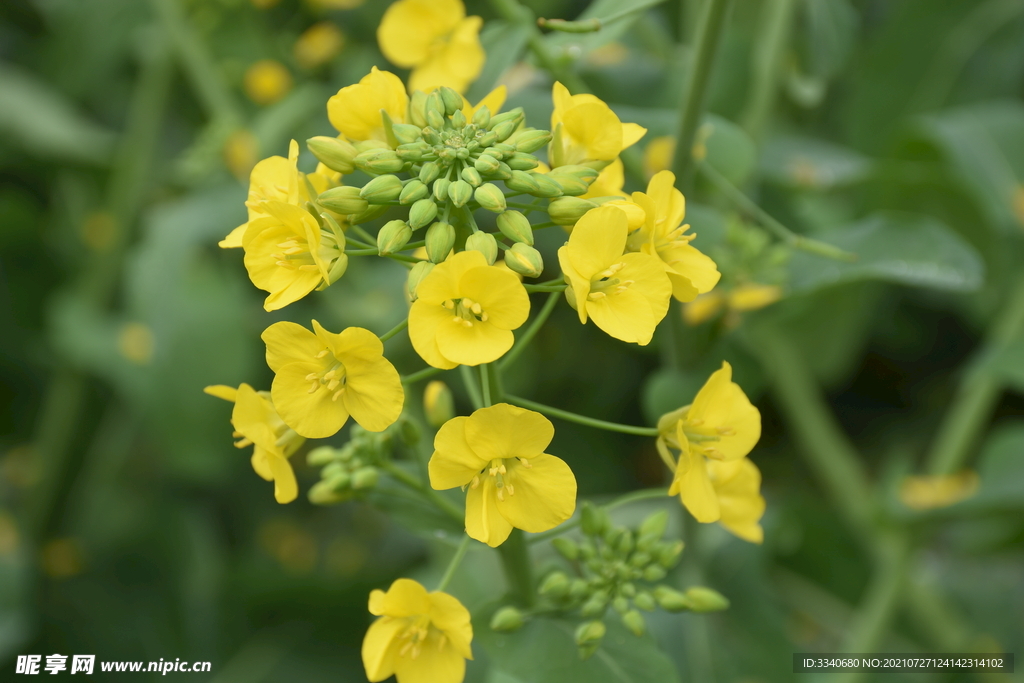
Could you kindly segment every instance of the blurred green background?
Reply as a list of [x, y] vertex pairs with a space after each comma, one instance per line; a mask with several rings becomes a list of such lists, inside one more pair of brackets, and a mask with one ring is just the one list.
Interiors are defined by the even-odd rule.
[[[658, 615], [650, 629], [682, 681], [791, 681], [792, 652], [837, 652], [881, 613], [876, 647], [895, 652], [1024, 651], [1024, 296], [1024, 1], [1008, 0], [746, 0], [734, 4], [711, 80], [704, 140], [709, 166], [789, 228], [858, 252], [855, 265], [769, 249], [756, 221], [702, 174], [688, 197], [688, 222], [724, 271], [723, 290], [750, 282], [782, 286], [784, 300], [757, 312], [730, 311], [691, 327], [674, 307], [651, 347], [627, 346], [585, 326], [562, 304], [507, 380], [510, 392], [595, 417], [643, 425], [688, 401], [724, 358], [763, 414], [764, 434], [751, 459], [762, 469], [768, 508], [762, 547], [742, 542], [713, 525], [691, 538], [679, 581], [699, 580], [729, 596], [733, 607], [722, 615]], [[387, 68], [374, 39], [386, 2], [347, 0], [4, 0], [0, 8], [0, 666], [6, 681], [18, 654], [96, 654], [100, 660], [209, 659], [212, 681], [365, 680], [359, 658], [368, 592], [401, 576], [438, 576], [452, 538], [379, 496], [325, 508], [299, 500], [281, 507], [230, 440], [229, 406], [201, 392], [207, 384], [270, 386], [258, 334], [273, 321], [319, 319], [329, 330], [357, 324], [382, 334], [405, 315], [404, 270], [394, 263], [355, 259], [341, 282], [278, 313], [266, 314], [236, 251], [220, 251], [215, 243], [245, 218], [246, 177], [256, 159], [287, 152], [288, 140], [330, 133], [325, 99], [375, 66]], [[657, 156], [647, 143], [674, 131], [701, 0], [669, 0], [592, 34], [547, 34], [558, 63], [649, 134], [624, 156], [628, 190], [642, 189]], [[555, 452], [572, 465], [583, 496], [600, 498], [666, 481], [651, 440], [601, 433], [556, 420]], [[525, 49], [533, 24], [504, 22], [488, 2], [469, 2], [467, 12], [483, 16], [488, 65], [468, 95], [473, 102], [501, 81], [534, 127], [548, 126], [551, 80]], [[914, 549], [900, 565], [874, 558], [810, 451], [847, 448], [821, 435], [833, 415], [854, 445], [872, 486], [877, 539], [897, 536]], [[969, 422], [961, 463], [980, 473], [980, 490], [965, 502], [929, 511], [910, 510], [897, 495], [903, 476], [919, 472], [959, 418]], [[472, 610], [502, 597], [505, 582], [491, 553], [474, 550], [452, 586]], [[469, 680], [529, 681], [477, 643]], [[403, 335], [389, 344], [389, 355], [403, 374], [423, 367]], [[575, 18], [589, 3], [532, 0], [538, 16]], [[914, 674], [869, 680], [989, 680], [961, 674]], [[545, 230], [538, 244], [550, 264], [563, 234]], [[589, 17], [652, 3], [600, 1]], [[303, 491], [318, 479], [299, 454], [294, 460]], [[649, 681], [641, 667], [600, 681]], [[447, 377], [463, 413], [470, 408], [453, 373]], [[623, 511], [621, 521], [637, 520], [652, 504]], [[408, 392], [414, 410], [421, 384]]]

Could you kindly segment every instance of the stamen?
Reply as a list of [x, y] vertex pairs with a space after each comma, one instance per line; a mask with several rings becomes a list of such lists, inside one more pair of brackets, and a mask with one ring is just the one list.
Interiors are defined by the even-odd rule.
[[442, 633], [439, 638], [438, 645], [438, 651], [443, 650], [447, 642], [447, 637]]
[[498, 472], [498, 468], [496, 467], [490, 467], [489, 472], [490, 476], [495, 476]]
[[340, 380], [336, 379], [331, 379], [327, 385], [328, 391], [334, 391], [340, 384]]
[[315, 393], [320, 386], [320, 385], [319, 381], [313, 381], [310, 388], [307, 393], [311, 394]]
[[456, 307], [455, 306], [454, 302], [450, 299], [447, 300], [442, 303], [444, 307], [450, 309], [448, 310], [452, 310]]
[[726, 436], [730, 436], [735, 435], [736, 432], [731, 428], [727, 427], [720, 427], [715, 429], [719, 435]]
[[481, 314], [480, 319], [481, 322], [487, 322], [489, 318], [488, 319], [488, 314], [485, 312]]
[[333, 401], [337, 401], [337, 400], [340, 396], [344, 394], [345, 390], [345, 388], [344, 387], [335, 392], [331, 400]]
[[498, 472], [503, 475], [507, 473], [507, 470], [503, 463], [498, 468]]
[[480, 481], [479, 476], [474, 476], [469, 487], [474, 489], [478, 487], [480, 483]]
[[521, 458], [520, 457], [520, 462], [523, 466], [524, 467], [528, 469], [532, 468], [532, 466], [527, 459]]
[[306, 375], [304, 379], [307, 381], [314, 381], [318, 379], [318, 377], [317, 373], [313, 372]]
[[253, 444], [253, 442], [247, 438], [245, 438], [238, 441], [234, 442], [234, 446], [239, 449], [244, 448]]
[[399, 651], [399, 656], [405, 656], [412, 649], [413, 645], [412, 641], [408, 641]]
[[514, 486], [511, 484], [507, 484], [505, 488], [508, 490], [510, 496], [513, 496], [515, 492], [514, 491]]
[[481, 315], [482, 311], [482, 306], [478, 303], [473, 303], [470, 307], [473, 313], [477, 315]]
[[452, 318], [452, 322], [456, 323], [460, 323], [464, 322], [462, 318], [458, 316], [455, 316]]
[[[332, 380], [335, 376], [337, 371], [333, 369], [324, 374], [323, 379], [328, 381]], [[311, 373], [314, 374], [315, 376], [315, 373]]]
[[315, 358], [320, 359], [324, 357], [329, 353], [329, 349], [325, 349], [321, 351], [315, 356]]
[[306, 271], [316, 271], [320, 268], [315, 264], [306, 264], [298, 267], [299, 270]]
[[473, 327], [473, 323], [472, 322], [468, 320], [464, 320], [463, 322], [463, 326], [469, 328]]
[[604, 292], [592, 292], [588, 294], [588, 299], [595, 301], [607, 296]]
[[499, 502], [503, 502], [504, 498], [503, 489], [498, 487], [496, 495]]

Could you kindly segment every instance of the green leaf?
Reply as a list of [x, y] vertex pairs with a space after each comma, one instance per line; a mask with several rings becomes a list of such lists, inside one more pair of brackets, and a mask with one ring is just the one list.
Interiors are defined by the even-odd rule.
[[974, 248], [956, 233], [943, 224], [931, 218], [909, 214], [885, 213], [872, 216], [848, 226], [817, 234], [816, 238], [859, 255], [855, 263], [838, 262], [798, 251], [793, 254], [789, 265], [791, 290], [810, 290], [839, 283], [860, 280], [879, 280], [908, 285], [956, 291], [973, 291], [981, 286], [984, 276], [984, 263]]
[[29, 73], [7, 64], [0, 64], [0, 130], [6, 139], [20, 145], [29, 152], [38, 156], [66, 161], [102, 164], [110, 160], [115, 135], [77, 113], [74, 106], [61, 94]]
[[764, 177], [782, 185], [822, 189], [828, 189], [858, 182], [867, 176], [872, 170], [872, 160], [853, 150], [821, 140], [797, 135], [783, 135], [767, 140], [758, 164]]
[[977, 509], [1006, 508], [1019, 509], [1024, 508], [1024, 423], [1017, 421], [994, 430], [987, 439], [981, 452], [978, 463], [980, 486], [977, 494], [960, 505], [965, 509]]
[[806, 70], [814, 76], [827, 79], [836, 76], [846, 63], [853, 47], [859, 22], [857, 13], [848, 0], [806, 0], [804, 7], [804, 32], [803, 36], [806, 52]]
[[671, 660], [657, 646], [650, 636], [637, 637], [625, 630], [614, 615], [607, 620], [607, 634], [597, 652], [587, 660], [580, 660], [574, 640], [575, 623], [564, 619], [535, 618], [514, 634], [499, 634], [485, 628], [478, 631], [477, 640], [493, 661], [488, 683], [565, 683], [569, 681], [584, 681], [588, 683], [672, 683], [680, 680]]
[[[531, 32], [531, 27], [520, 23], [512, 24], [498, 20], [487, 22], [480, 36], [481, 43], [486, 46], [486, 61], [480, 74], [467, 93], [467, 99], [474, 105], [495, 87], [504, 73], [512, 66], [520, 60]], [[535, 127], [540, 125], [537, 121], [532, 123]]]

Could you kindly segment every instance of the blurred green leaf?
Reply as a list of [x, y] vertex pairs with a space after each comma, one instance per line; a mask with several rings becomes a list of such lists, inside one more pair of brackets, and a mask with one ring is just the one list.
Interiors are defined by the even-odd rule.
[[782, 185], [820, 189], [826, 189], [858, 182], [868, 175], [872, 168], [872, 161], [858, 152], [826, 141], [797, 135], [783, 135], [769, 139], [762, 150], [759, 162], [760, 170], [765, 178]]
[[0, 130], [6, 139], [24, 147], [28, 152], [42, 157], [64, 161], [100, 164], [108, 162], [113, 148], [114, 134], [76, 112], [75, 107], [62, 94], [34, 76], [12, 65], [0, 63]]
[[806, 70], [812, 75], [820, 78], [829, 79], [837, 75], [845, 65], [853, 48], [859, 21], [858, 14], [848, 0], [804, 0], [804, 29], [802, 37], [806, 51]]
[[[603, 22], [600, 31], [589, 33], [569, 33], [554, 31], [545, 36], [544, 40], [550, 45], [559, 47], [568, 55], [575, 57], [620, 39], [632, 26], [645, 10], [659, 4], [665, 0], [595, 0], [578, 17], [543, 17], [549, 19], [556, 18], [583, 21], [596, 18]], [[634, 12], [609, 23], [608, 19], [622, 14], [624, 12]]]
[[945, 225], [931, 218], [904, 214], [889, 213], [874, 215], [852, 225], [821, 233], [816, 238], [859, 255], [854, 264], [835, 261], [798, 251], [793, 254], [789, 265], [791, 290], [804, 291], [839, 283], [860, 280], [880, 280], [908, 285], [956, 291], [971, 291], [980, 287], [984, 277], [984, 263], [973, 247]]
[[977, 494], [960, 505], [961, 509], [971, 510], [980, 508], [1017, 509], [1024, 509], [1024, 423], [1016, 421], [996, 429], [988, 436], [979, 456], [977, 467], [980, 479], [980, 487]]
[[[530, 35], [531, 27], [520, 23], [512, 24], [497, 20], [486, 23], [480, 37], [481, 43], [486, 46], [486, 60], [482, 71], [467, 93], [467, 99], [474, 105], [493, 89], [503, 74], [522, 57], [523, 52]], [[531, 122], [531, 125], [538, 126], [538, 122]]]

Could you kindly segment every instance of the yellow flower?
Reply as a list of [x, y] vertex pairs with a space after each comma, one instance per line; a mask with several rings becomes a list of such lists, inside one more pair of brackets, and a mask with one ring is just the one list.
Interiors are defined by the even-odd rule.
[[646, 133], [646, 129], [634, 123], [623, 123], [605, 102], [590, 94], [572, 95], [560, 82], [555, 82], [552, 93], [554, 105], [551, 122], [553, 138], [548, 152], [552, 167], [589, 162], [610, 162], [616, 159], [622, 150], [634, 144]]
[[760, 492], [761, 475], [756, 465], [746, 457], [738, 460], [728, 461], [707, 460], [706, 464], [711, 482], [718, 500], [721, 515], [719, 521], [727, 530], [742, 539], [759, 544], [763, 542], [764, 533], [759, 521], [765, 511], [766, 503]]
[[242, 238], [250, 222], [256, 219], [271, 216], [263, 204], [268, 201], [277, 201], [302, 206], [315, 197], [310, 197], [306, 181], [308, 180], [318, 194], [340, 182], [340, 176], [319, 165], [315, 173], [307, 174], [298, 171], [297, 164], [299, 153], [298, 143], [294, 139], [290, 143], [288, 158], [273, 156], [259, 162], [251, 169], [249, 190], [246, 205], [248, 212], [248, 220], [230, 232], [227, 237], [218, 244], [222, 248], [242, 248]]
[[737, 311], [749, 311], [761, 309], [779, 300], [782, 295], [782, 290], [779, 286], [771, 285], [763, 285], [755, 283], [748, 283], [733, 288], [728, 294], [728, 302], [730, 309]]
[[657, 173], [671, 168], [674, 153], [675, 141], [674, 136], [661, 136], [653, 139], [646, 145], [643, 153], [642, 166], [645, 178], [649, 180]]
[[431, 486], [438, 490], [469, 486], [466, 502], [466, 532], [471, 537], [495, 548], [505, 541], [514, 527], [530, 532], [541, 532], [555, 527], [572, 516], [575, 509], [577, 485], [573, 473], [563, 460], [543, 452], [554, 436], [553, 424], [541, 414], [502, 403], [475, 411], [470, 417], [455, 417], [440, 428], [434, 439], [435, 450], [428, 465]]
[[234, 428], [235, 446], [240, 449], [254, 444], [251, 464], [256, 473], [266, 481], [274, 481], [277, 503], [289, 503], [297, 497], [298, 488], [293, 469], [288, 459], [306, 440], [285, 424], [276, 411], [269, 392], [257, 392], [250, 385], [242, 383], [237, 389], [223, 385], [208, 386], [204, 389], [206, 393], [235, 403], [230, 420]]
[[[719, 495], [712, 484], [710, 460], [730, 462], [742, 459], [750, 452], [759, 439], [761, 430], [760, 413], [750, 402], [740, 387], [731, 380], [731, 366], [724, 361], [722, 368], [714, 372], [698, 393], [692, 404], [662, 416], [658, 423], [659, 436], [656, 444], [660, 455], [674, 471], [674, 479], [668, 495], [679, 495], [683, 504], [698, 521], [706, 523], [718, 521], [722, 516], [722, 507]], [[680, 451], [678, 462], [674, 461], [670, 450]], [[727, 471], [716, 473], [726, 480]]]
[[364, 328], [350, 327], [337, 334], [329, 332], [313, 320], [314, 333], [295, 323], [278, 321], [263, 332], [262, 337], [267, 347], [267, 363], [275, 373], [271, 391], [274, 403], [283, 420], [298, 433], [309, 438], [326, 438], [338, 432], [350, 416], [363, 428], [375, 432], [383, 431], [398, 419], [404, 403], [404, 393], [398, 373], [393, 366], [383, 355], [383, 344], [377, 336]]
[[368, 680], [377, 683], [394, 675], [399, 683], [461, 683], [465, 676], [465, 659], [472, 659], [471, 643], [473, 635], [469, 612], [455, 597], [439, 591], [428, 593], [422, 585], [410, 579], [402, 578], [394, 581], [388, 591], [372, 590], [369, 600], [369, 611], [379, 617], [368, 629], [362, 645], [362, 657]]
[[673, 295], [677, 300], [687, 302], [714, 288], [721, 276], [714, 261], [688, 243], [697, 235], [685, 234], [690, 225], [682, 225], [685, 212], [685, 200], [681, 192], [674, 187], [675, 176], [669, 171], [663, 171], [656, 174], [648, 184], [647, 193], [633, 192], [632, 201], [644, 210], [646, 218], [641, 228], [629, 236], [627, 247], [630, 251], [642, 252], [659, 258], [672, 283]]
[[694, 326], [703, 323], [717, 314], [723, 306], [727, 307], [730, 315], [726, 319], [726, 326], [729, 327], [739, 323], [740, 319], [738, 313], [755, 310], [765, 307], [779, 300], [783, 294], [782, 288], [775, 285], [766, 285], [755, 283], [745, 283], [723, 293], [720, 287], [714, 291], [700, 295], [683, 307], [683, 317], [687, 324]]
[[247, 70], [244, 76], [244, 87], [247, 95], [253, 102], [263, 105], [271, 104], [278, 101], [286, 95], [292, 88], [292, 78], [286, 67], [274, 60], [267, 59], [256, 62]]
[[461, 364], [474, 366], [496, 360], [511, 348], [514, 341], [513, 331], [525, 322], [529, 313], [529, 297], [519, 279], [507, 269], [489, 265], [481, 252], [473, 250], [457, 253], [434, 267], [418, 286], [416, 300], [412, 305], [409, 317], [409, 335], [414, 349], [430, 366], [449, 370]]
[[946, 507], [970, 498], [977, 492], [979, 485], [979, 477], [975, 471], [967, 470], [952, 475], [914, 476], [906, 477], [900, 485], [899, 496], [904, 505], [911, 509], [920, 511]]
[[623, 191], [624, 179], [624, 168], [621, 159], [616, 158], [613, 162], [601, 170], [597, 178], [590, 186], [587, 192], [580, 196], [584, 199], [613, 196], [628, 197]]
[[359, 83], [344, 87], [329, 99], [327, 107], [329, 120], [334, 127], [347, 138], [354, 141], [375, 140], [387, 142], [381, 110], [386, 111], [393, 123], [404, 123], [408, 104], [408, 98], [402, 81], [393, 74], [373, 67], [370, 74], [363, 77]]
[[672, 287], [664, 268], [657, 258], [645, 253], [623, 253], [626, 245], [628, 226], [626, 213], [615, 207], [603, 206], [589, 211], [577, 222], [566, 245], [558, 250], [559, 261], [567, 283], [566, 298], [578, 312], [581, 323], [586, 323], [589, 316], [600, 329], [618, 339], [643, 345], [649, 343], [657, 325], [667, 314]]
[[331, 21], [321, 21], [311, 26], [300, 35], [293, 47], [294, 60], [303, 68], [312, 69], [328, 62], [340, 52], [344, 43], [344, 36], [339, 28]]
[[262, 208], [269, 216], [250, 221], [243, 237], [244, 263], [253, 284], [269, 293], [263, 307], [268, 311], [277, 310], [300, 299], [318, 287], [326, 287], [341, 277], [347, 267], [348, 257], [344, 253], [345, 240], [343, 233], [325, 233], [308, 211], [295, 205], [273, 201], [263, 202]]
[[430, 91], [443, 85], [463, 93], [481, 72], [486, 56], [478, 38], [483, 19], [477, 16], [466, 17], [462, 0], [399, 0], [390, 5], [382, 18], [377, 34], [381, 50], [390, 62], [400, 67], [413, 69], [409, 79], [409, 90]]
[[476, 111], [485, 106], [486, 106], [492, 115], [497, 115], [500, 111], [506, 100], [508, 91], [506, 85], [499, 85], [484, 97], [475, 105], [471, 105], [467, 99], [463, 97], [463, 106], [462, 111], [466, 118], [471, 121]]

